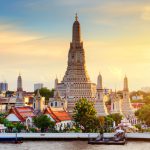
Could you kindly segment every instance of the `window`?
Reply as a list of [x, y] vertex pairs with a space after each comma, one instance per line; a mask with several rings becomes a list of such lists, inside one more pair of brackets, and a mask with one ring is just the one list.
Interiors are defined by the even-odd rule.
[[53, 103], [51, 103], [52, 108], [53, 107]]
[[35, 102], [34, 104], [34, 110], [35, 108]]
[[55, 107], [57, 107], [57, 102], [55, 102]]

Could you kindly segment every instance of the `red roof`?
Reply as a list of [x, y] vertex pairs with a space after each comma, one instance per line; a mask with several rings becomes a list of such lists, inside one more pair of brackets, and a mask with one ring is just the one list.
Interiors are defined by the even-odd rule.
[[57, 122], [65, 121], [70, 120], [71, 120], [71, 118], [67, 112], [62, 108], [58, 108], [48, 107], [44, 110], [44, 114], [48, 114]]
[[13, 113], [14, 114], [19, 118], [19, 121], [20, 119], [22, 123], [23, 122], [27, 119], [25, 118], [32, 117], [32, 118], [35, 117], [34, 111], [32, 107], [27, 106], [23, 106], [21, 107], [12, 107], [10, 110], [9, 114]]
[[143, 103], [132, 103], [132, 106], [137, 109], [139, 109], [145, 104]]

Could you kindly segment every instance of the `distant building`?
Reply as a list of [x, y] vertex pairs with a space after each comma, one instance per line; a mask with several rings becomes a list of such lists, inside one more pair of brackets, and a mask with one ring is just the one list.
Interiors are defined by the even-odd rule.
[[34, 90], [35, 92], [38, 88], [39, 89], [43, 88], [43, 83], [35, 83], [34, 86]]
[[135, 111], [142, 108], [142, 106], [146, 103], [132, 103], [132, 107], [133, 107]]
[[4, 82], [1, 82], [0, 85], [0, 90], [1, 92], [5, 92], [8, 91], [8, 83]]
[[14, 97], [6, 97], [8, 98], [4, 97], [0, 97], [0, 112], [3, 113], [8, 112], [6, 111], [11, 110], [9, 109], [13, 106], [15, 106], [16, 100], [16, 98]]
[[135, 95], [130, 98], [133, 100], [143, 100], [143, 95]]

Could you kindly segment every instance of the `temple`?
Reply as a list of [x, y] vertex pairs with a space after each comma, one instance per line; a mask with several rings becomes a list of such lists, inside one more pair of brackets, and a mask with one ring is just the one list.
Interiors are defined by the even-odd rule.
[[96, 84], [92, 83], [91, 82], [86, 69], [85, 56], [85, 52], [83, 47], [83, 43], [81, 40], [81, 31], [80, 24], [78, 20], [78, 16], [76, 14], [75, 20], [73, 24], [72, 35], [72, 42], [70, 43], [70, 47], [68, 55], [68, 64], [67, 69], [62, 81], [59, 83], [57, 79], [55, 82], [55, 91], [57, 91], [58, 90], [60, 95], [62, 99], [66, 99], [68, 104], [67, 108], [70, 113], [72, 113], [75, 103], [75, 102], [81, 98], [86, 98], [89, 100], [95, 100], [96, 90]]

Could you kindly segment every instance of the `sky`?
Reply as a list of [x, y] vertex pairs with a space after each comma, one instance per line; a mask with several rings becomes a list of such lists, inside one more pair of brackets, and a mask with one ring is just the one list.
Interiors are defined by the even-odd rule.
[[72, 25], [74, 21], [75, 13], [78, 13], [78, 17], [81, 25], [81, 34], [84, 45], [86, 60], [86, 66], [92, 82], [96, 83], [97, 77], [100, 71], [103, 77], [103, 86], [106, 88], [110, 88], [119, 90], [123, 88], [123, 79], [126, 73], [128, 78], [130, 90], [137, 90], [145, 86], [150, 86], [150, 1], [148, 0], [100, 0], [30, 0], [0, 0], [0, 81], [7, 81], [9, 85], [9, 90], [16, 90], [17, 80], [17, 76], [21, 73], [23, 81], [23, 89], [29, 91], [33, 91], [33, 83], [43, 82], [45, 87], [54, 88], [54, 80], [57, 76], [60, 82], [61, 81], [65, 73], [67, 65], [67, 57], [72, 35]]

